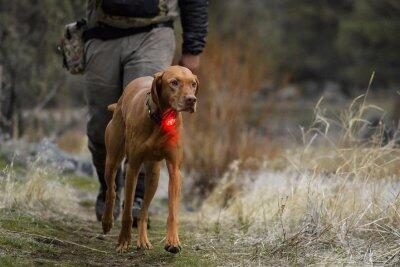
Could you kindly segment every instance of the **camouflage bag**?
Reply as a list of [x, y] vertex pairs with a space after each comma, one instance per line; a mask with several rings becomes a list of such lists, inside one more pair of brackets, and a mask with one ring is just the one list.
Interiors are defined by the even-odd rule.
[[58, 50], [62, 53], [63, 59], [63, 66], [72, 74], [83, 74], [85, 69], [84, 54], [84, 42], [82, 36], [84, 32], [87, 28], [86, 20], [83, 19], [66, 25], [64, 35], [60, 42], [58, 46]]

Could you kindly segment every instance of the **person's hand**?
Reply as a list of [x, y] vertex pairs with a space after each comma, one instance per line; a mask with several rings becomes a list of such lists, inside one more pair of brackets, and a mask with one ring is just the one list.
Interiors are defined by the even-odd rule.
[[189, 69], [194, 73], [195, 73], [198, 71], [200, 63], [200, 56], [199, 54], [195, 55], [191, 54], [182, 54], [182, 56], [178, 64]]

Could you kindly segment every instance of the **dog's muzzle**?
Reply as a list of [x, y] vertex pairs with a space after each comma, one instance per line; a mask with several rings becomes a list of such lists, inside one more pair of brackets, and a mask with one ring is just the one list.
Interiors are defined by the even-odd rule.
[[196, 108], [196, 106], [197, 98], [194, 96], [187, 96], [185, 99], [185, 106], [184, 110], [187, 111], [191, 112], [191, 113], [195, 112]]

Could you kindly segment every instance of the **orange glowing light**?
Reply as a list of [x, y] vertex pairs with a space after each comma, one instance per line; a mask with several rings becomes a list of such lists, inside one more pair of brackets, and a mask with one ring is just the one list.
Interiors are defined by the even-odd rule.
[[168, 111], [164, 113], [161, 123], [161, 126], [164, 131], [170, 133], [174, 132], [176, 125], [176, 120], [177, 112], [173, 110], [168, 110]]
[[167, 119], [165, 123], [166, 125], [167, 126], [171, 126], [175, 125], [176, 121], [176, 119], [174, 118], [168, 118], [168, 121]]
[[161, 126], [162, 130], [166, 133], [166, 143], [170, 145], [174, 145], [178, 143], [180, 137], [179, 132], [176, 127], [177, 125], [177, 113], [174, 109], [169, 109], [163, 114], [161, 122]]

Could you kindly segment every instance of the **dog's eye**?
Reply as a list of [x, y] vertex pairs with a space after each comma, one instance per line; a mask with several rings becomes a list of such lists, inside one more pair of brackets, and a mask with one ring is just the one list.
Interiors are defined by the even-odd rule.
[[172, 80], [170, 83], [171, 86], [176, 87], [178, 86], [178, 81], [176, 80]]
[[197, 83], [196, 82], [192, 82], [191, 86], [194, 88], [197, 87]]

